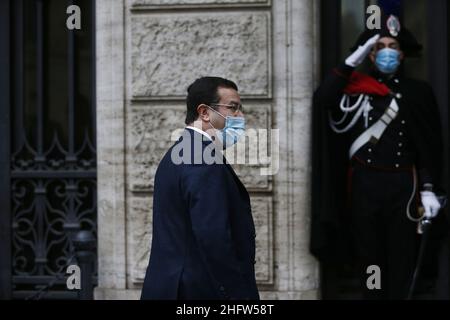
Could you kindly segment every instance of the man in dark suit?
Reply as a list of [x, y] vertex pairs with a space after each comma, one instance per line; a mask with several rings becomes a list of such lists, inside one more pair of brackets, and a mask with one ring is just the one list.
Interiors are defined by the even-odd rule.
[[222, 154], [222, 149], [235, 143], [243, 133], [245, 122], [237, 86], [231, 81], [216, 77], [202, 77], [188, 87], [186, 128], [178, 141], [170, 148], [161, 161], [156, 172], [153, 208], [153, 233], [150, 259], [144, 282], [141, 299], [259, 299], [254, 270], [255, 258], [255, 231], [248, 192]]

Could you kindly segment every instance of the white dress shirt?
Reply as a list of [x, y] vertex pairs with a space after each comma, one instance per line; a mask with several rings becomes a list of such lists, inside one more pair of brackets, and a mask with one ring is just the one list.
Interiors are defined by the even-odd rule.
[[191, 129], [203, 135], [209, 139], [210, 141], [214, 141], [213, 140], [209, 134], [202, 130], [198, 128], [191, 126], [186, 126], [186, 128]]

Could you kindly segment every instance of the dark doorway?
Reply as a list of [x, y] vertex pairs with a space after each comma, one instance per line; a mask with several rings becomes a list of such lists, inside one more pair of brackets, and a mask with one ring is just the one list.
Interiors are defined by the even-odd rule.
[[[1, 154], [0, 165], [1, 178], [0, 183], [1, 198], [0, 217], [1, 232], [0, 297], [6, 299], [77, 299], [79, 292], [66, 289], [66, 270], [68, 265], [76, 263], [72, 238], [79, 230], [88, 230], [96, 236], [97, 222], [96, 173], [95, 92], [94, 14], [95, 1], [87, 0], [3, 0], [1, 4], [0, 59], [1, 67], [0, 95], [3, 100], [1, 104], [0, 141]], [[65, 23], [69, 15], [66, 11], [69, 5], [77, 5], [81, 10], [81, 30], [69, 30]]]
[[[420, 57], [407, 60], [405, 69], [408, 76], [429, 82], [433, 88], [439, 105], [444, 138], [444, 187], [449, 191], [449, 156], [448, 126], [449, 120], [449, 101], [448, 90], [450, 86], [449, 71], [450, 53], [449, 49], [450, 25], [450, 6], [447, 0], [428, 1], [424, 0], [385, 0], [381, 1], [371, 0], [335, 0], [321, 2], [321, 70], [322, 77], [334, 67], [344, 60], [350, 54], [350, 48], [364, 28], [367, 6], [371, 4], [387, 5], [399, 15], [408, 29], [414, 33], [420, 43], [424, 45], [423, 53]], [[358, 281], [353, 275], [352, 266], [344, 266], [340, 269], [322, 264], [321, 269], [321, 290], [323, 299], [346, 299], [359, 298], [357, 291]], [[448, 230], [446, 230], [447, 235], [445, 239], [439, 238], [439, 242], [434, 244], [437, 258], [434, 262], [438, 265], [437, 271], [429, 273], [433, 283], [432, 293], [425, 298], [450, 299], [450, 283], [449, 279], [450, 267], [450, 262]], [[448, 209], [441, 214], [446, 216], [446, 225], [443, 229], [448, 229], [450, 219]]]

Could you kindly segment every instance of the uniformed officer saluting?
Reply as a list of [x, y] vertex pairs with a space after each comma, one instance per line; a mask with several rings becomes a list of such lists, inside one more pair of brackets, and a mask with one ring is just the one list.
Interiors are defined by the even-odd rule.
[[[419, 53], [421, 47], [411, 33], [401, 26], [397, 18], [392, 15], [384, 18], [382, 30], [367, 30], [359, 37], [354, 50], [344, 63], [333, 70], [315, 93], [314, 111], [313, 166], [313, 215], [311, 252], [321, 259], [331, 252], [332, 244], [340, 237], [335, 235], [343, 230], [341, 221], [349, 221], [346, 226], [352, 235], [352, 244], [359, 262], [361, 282], [365, 298], [385, 298], [402, 299], [407, 296], [415, 264], [417, 245], [417, 231], [418, 221], [423, 218], [434, 218], [441, 208], [436, 193], [439, 182], [441, 162], [441, 134], [437, 106], [431, 87], [425, 82], [402, 77], [400, 67], [404, 58]], [[381, 271], [381, 290], [369, 290], [366, 285], [367, 269], [371, 265], [378, 265]], [[372, 63], [372, 69], [368, 75], [353, 71], [368, 57]], [[343, 151], [349, 174], [340, 176], [337, 164]], [[346, 181], [345, 194], [338, 195], [343, 189], [339, 182], [339, 177]], [[339, 202], [343, 203], [345, 214], [336, 213]], [[419, 207], [423, 207], [424, 213], [420, 215]], [[331, 198], [336, 194], [341, 199]]]

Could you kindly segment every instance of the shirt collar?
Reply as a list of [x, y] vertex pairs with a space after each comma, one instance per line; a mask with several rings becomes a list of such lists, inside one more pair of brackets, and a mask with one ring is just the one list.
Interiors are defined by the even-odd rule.
[[191, 129], [201, 134], [206, 137], [211, 141], [213, 141], [210, 135], [204, 131], [200, 129], [193, 126], [186, 126], [187, 129]]

